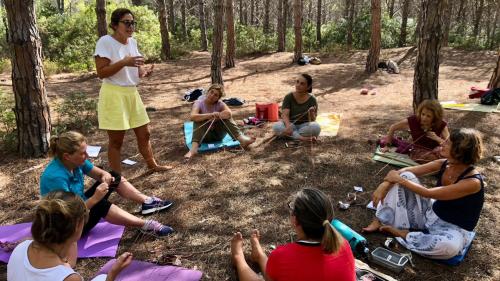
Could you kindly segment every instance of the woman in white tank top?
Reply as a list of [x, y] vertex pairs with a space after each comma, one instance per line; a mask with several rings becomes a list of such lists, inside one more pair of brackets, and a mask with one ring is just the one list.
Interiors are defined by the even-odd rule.
[[[70, 264], [76, 263], [76, 243], [80, 237], [85, 223], [88, 217], [88, 212], [82, 199], [73, 193], [62, 191], [56, 191], [48, 194], [35, 209], [34, 219], [31, 230], [33, 240], [28, 240], [21, 243], [15, 248], [9, 260], [7, 268], [7, 281], [83, 281], [82, 277], [71, 268]], [[132, 262], [132, 253], [123, 253], [107, 275], [100, 275], [92, 280], [96, 281], [113, 281], [120, 272]], [[68, 258], [73, 260], [68, 262]]]

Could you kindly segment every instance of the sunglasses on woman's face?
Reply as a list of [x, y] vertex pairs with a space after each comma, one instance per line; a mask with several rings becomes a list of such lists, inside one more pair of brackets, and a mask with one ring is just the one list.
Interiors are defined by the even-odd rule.
[[137, 25], [137, 22], [135, 21], [130, 21], [126, 20], [124, 21], [119, 21], [122, 23], [128, 28], [130, 27], [134, 27], [134, 29]]

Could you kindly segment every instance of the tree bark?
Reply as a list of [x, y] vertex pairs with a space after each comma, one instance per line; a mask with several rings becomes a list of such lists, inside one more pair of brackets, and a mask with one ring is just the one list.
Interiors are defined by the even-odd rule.
[[95, 8], [97, 19], [97, 26], [98, 36], [101, 37], [105, 35], [107, 35], [107, 31], [106, 12], [106, 1], [104, 0], [97, 0], [96, 3], [96, 8]]
[[413, 88], [413, 109], [415, 110], [422, 101], [426, 99], [438, 99], [438, 85], [440, 58], [440, 52], [443, 36], [443, 21], [447, 5], [448, 0], [423, 0], [421, 6], [422, 19], [417, 46], [418, 46], [415, 65]]
[[173, 34], [176, 33], [175, 24], [175, 18], [174, 5], [174, 1], [172, 0], [168, 0], [168, 27]]
[[57, 7], [60, 14], [63, 14], [64, 12], [64, 0], [57, 0]]
[[14, 112], [16, 117], [18, 148], [19, 154], [23, 157], [40, 157], [47, 154], [49, 146], [51, 127], [51, 121], [50, 112], [45, 89], [45, 79], [43, 71], [42, 54], [42, 45], [36, 21], [35, 5], [34, 0], [5, 0], [5, 7], [8, 25], [8, 35], [7, 40], [10, 50], [12, 69], [12, 83], [15, 100], [15, 105]]
[[479, 5], [476, 11], [474, 22], [473, 36], [476, 41], [480, 32], [481, 27], [480, 24], [482, 16], [484, 4], [484, 0], [479, 0]]
[[316, 27], [316, 40], [318, 43], [320, 47], [321, 45], [321, 12], [322, 2], [323, 1], [319, 0], [317, 2], [317, 10]]
[[489, 82], [488, 87], [488, 88], [493, 89], [500, 88], [500, 49], [498, 52], [498, 56], [497, 63]]
[[349, 3], [348, 16], [347, 33], [346, 44], [348, 49], [351, 49], [353, 44], [353, 37], [354, 19], [355, 5], [356, 1], [354, 0], [350, 0]]
[[171, 59], [171, 50], [169, 34], [169, 30], [167, 14], [167, 6], [165, 0], [157, 0], [158, 10], [158, 18], [160, 26], [160, 31], [162, 43], [162, 47], [161, 56], [162, 60], [167, 60]]
[[244, 20], [243, 13], [243, 0], [239, 0], [239, 23], [242, 24], [243, 24]]
[[182, 38], [185, 39], [187, 38], [187, 34], [186, 17], [186, 0], [180, 0], [181, 2], [181, 26]]
[[393, 18], [394, 14], [395, 4], [395, 0], [390, 0], [389, 2], [388, 9], [388, 13], [390, 18]]
[[255, 13], [255, 0], [250, 0], [250, 25], [254, 25], [255, 24], [254, 20], [256, 19], [254, 19]]
[[495, 12], [495, 16], [492, 25], [493, 25], [492, 28], [491, 32], [489, 48], [492, 49], [495, 47], [497, 43], [496, 36], [495, 36], [498, 23], [498, 19], [500, 12], [500, 1], [498, 1], [497, 7]]
[[294, 0], [293, 4], [294, 18], [294, 26], [295, 40], [294, 55], [293, 62], [297, 62], [302, 56], [302, 9], [301, 0]]
[[233, 0], [226, 0], [225, 14], [226, 16], [226, 33], [227, 31], [226, 40], [227, 38], [226, 55], [225, 64], [226, 68], [231, 68], [235, 66], [235, 60], [234, 62], [236, 50], [235, 45], [235, 32], [234, 21], [233, 4]]
[[277, 29], [278, 37], [277, 35], [278, 45], [277, 51], [280, 52], [284, 52], [285, 50], [285, 31], [284, 12], [285, 10], [283, 6], [285, 0], [278, 0], [278, 12]]
[[381, 5], [380, 0], [371, 0], [371, 31], [370, 48], [369, 53], [367, 57], [365, 72], [369, 73], [373, 73], [377, 71], [378, 67], [378, 62], [380, 54], [381, 40]]
[[223, 47], [223, 26], [224, 4], [224, 0], [214, 0], [214, 20], [213, 41], [213, 45], [211, 61], [211, 79], [212, 83], [223, 84], [222, 72], [221, 67]]
[[465, 0], [460, 0], [460, 2], [459, 9], [458, 9], [456, 21], [458, 25], [457, 32], [458, 34], [463, 35], [463, 34], [465, 27], [465, 21], [466, 11]]
[[207, 51], [208, 49], [208, 43], [206, 25], [205, 19], [204, 2], [206, 0], [198, 0], [199, 16], [200, 24], [201, 36], [201, 50], [203, 51]]
[[451, 18], [453, 10], [453, 0], [447, 0], [449, 1], [447, 10], [444, 16], [445, 16], [444, 21], [444, 30], [442, 46], [445, 47], [449, 46], [448, 45], [450, 28], [451, 26]]
[[411, 0], [403, 0], [402, 13], [402, 20], [401, 24], [400, 35], [398, 45], [399, 47], [403, 47], [406, 45], [407, 31], [407, 22], [410, 10]]
[[[264, 18], [263, 27], [263, 31], [265, 34], [269, 34], [270, 32], [270, 15], [269, 17], [270, 9], [270, 0], [265, 0], [264, 7]], [[277, 0], [279, 1], [281, 0]]]

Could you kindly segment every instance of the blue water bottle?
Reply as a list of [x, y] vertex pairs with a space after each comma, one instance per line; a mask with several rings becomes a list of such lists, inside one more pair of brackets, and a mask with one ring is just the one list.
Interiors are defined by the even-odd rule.
[[351, 249], [356, 256], [364, 256], [368, 254], [369, 250], [367, 246], [367, 240], [362, 236], [343, 223], [339, 219], [334, 219], [331, 223], [334, 228], [349, 242]]

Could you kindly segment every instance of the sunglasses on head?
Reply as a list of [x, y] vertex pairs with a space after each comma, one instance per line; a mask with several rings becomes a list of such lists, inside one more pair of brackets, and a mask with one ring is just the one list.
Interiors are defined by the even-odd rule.
[[123, 21], [118, 21], [122, 23], [127, 27], [135, 27], [137, 26], [137, 22], [135, 21], [130, 21], [127, 20]]

